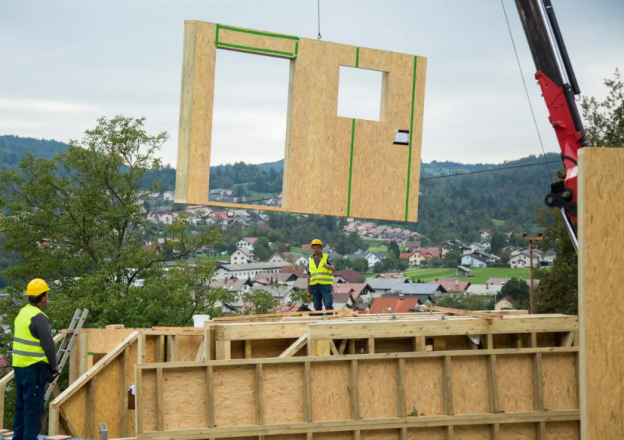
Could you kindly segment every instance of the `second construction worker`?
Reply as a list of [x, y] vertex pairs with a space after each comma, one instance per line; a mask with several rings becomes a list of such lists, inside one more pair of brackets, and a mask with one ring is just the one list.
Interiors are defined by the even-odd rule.
[[332, 293], [333, 285], [333, 273], [335, 269], [334, 263], [329, 255], [322, 252], [322, 242], [318, 239], [311, 241], [311, 247], [313, 254], [309, 257], [307, 271], [308, 293], [312, 298], [315, 311], [323, 310], [323, 305], [326, 310], [333, 310], [333, 297]]
[[29, 303], [21, 309], [14, 322], [14, 331], [12, 361], [16, 390], [16, 397], [13, 427], [13, 440], [37, 440], [37, 436], [41, 431], [45, 415], [45, 389], [52, 370], [58, 372], [55, 343], [52, 336], [50, 322], [42, 310], [47, 305], [49, 288], [46, 282], [41, 279], [34, 279], [28, 284], [26, 292]]

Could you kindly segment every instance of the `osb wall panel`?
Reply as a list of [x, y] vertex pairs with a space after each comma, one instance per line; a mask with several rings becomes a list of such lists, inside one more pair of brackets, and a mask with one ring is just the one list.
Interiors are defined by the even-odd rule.
[[83, 438], [86, 438], [85, 423], [86, 393], [86, 388], [81, 386], [62, 406], [62, 408], [74, 427], [77, 435]]
[[185, 335], [176, 336], [176, 342], [178, 346], [178, 361], [195, 361], [197, 353], [203, 339], [203, 335], [193, 335], [189, 336]]
[[478, 413], [485, 413], [489, 411], [488, 394], [487, 365], [487, 360], [485, 356], [476, 356], [467, 358], [452, 359], [452, 378], [453, 408], [455, 414]]
[[408, 415], [412, 414], [421, 416], [424, 415], [444, 415], [443, 396], [442, 371], [442, 363], [440, 359], [415, 359], [405, 361], [406, 389], [406, 411]]
[[361, 433], [361, 440], [399, 440], [399, 430], [393, 429], [387, 429], [385, 430], [363, 431]]
[[[94, 392], [94, 410], [96, 423], [106, 423], [107, 429], [112, 433], [118, 433], [119, 429], [119, 393], [115, 391], [119, 389], [120, 375], [121, 374], [119, 361], [113, 361], [97, 374], [92, 380], [95, 387]], [[84, 407], [82, 413], [71, 418], [72, 421], [79, 417], [84, 417]], [[90, 432], [85, 434], [89, 436]]]
[[414, 338], [380, 338], [375, 340], [375, 353], [391, 353], [406, 352], [410, 352], [414, 351]]
[[352, 440], [353, 436], [352, 432], [328, 432], [326, 433], [315, 433], [312, 437], [316, 440]]
[[579, 405], [577, 385], [576, 356], [574, 353], [566, 354], [551, 354], [543, 355], [542, 359], [544, 383], [544, 406], [546, 410], [573, 409], [578, 409]]
[[311, 366], [311, 380], [312, 410], [313, 420], [317, 421], [332, 420], [342, 420], [351, 418], [349, 384], [350, 371], [348, 362], [329, 362], [327, 363], [313, 363]]
[[546, 440], [580, 440], [580, 429], [579, 422], [550, 422], [546, 424]]
[[497, 373], [499, 404], [500, 410], [504, 412], [532, 411], [534, 408], [532, 360], [531, 355], [499, 355], [497, 358]]
[[395, 417], [398, 415], [397, 404], [397, 361], [374, 361], [359, 361], [359, 390], [360, 414], [362, 418], [378, 418]]
[[[88, 335], [88, 351], [95, 353], [107, 353], [112, 350], [121, 342], [135, 330], [131, 328], [121, 329], [101, 329], [92, 328], [80, 330]], [[79, 346], [78, 340], [75, 346]]]
[[264, 383], [263, 385], [264, 419], [266, 424], [279, 423], [300, 422], [304, 421], [304, 399], [302, 383], [303, 383], [303, 369], [301, 365], [295, 364], [290, 365], [263, 365], [263, 372]]
[[[252, 358], [258, 358], [277, 357], [287, 349], [296, 339], [274, 339], [272, 340], [260, 340], [248, 341], [252, 343], [251, 351]], [[306, 354], [306, 349], [304, 346], [296, 355], [300, 356]]]
[[157, 386], [156, 379], [156, 370], [146, 370], [142, 372], [141, 400], [142, 398], [142, 427], [143, 431], [149, 431], [156, 430], [157, 424], [157, 411], [156, 404], [157, 406], [156, 393]]
[[[267, 55], [291, 58], [291, 68], [287, 141], [285, 146], [284, 181], [282, 207], [274, 210], [341, 216], [349, 215], [389, 220], [416, 221], [417, 215], [426, 65], [426, 58], [303, 38], [296, 40], [220, 28], [211, 23], [191, 21], [185, 23], [184, 49], [176, 189], [176, 201], [227, 206], [216, 202], [208, 203], [210, 158], [216, 51], [218, 47], [234, 50], [258, 52], [253, 48], [281, 52]], [[356, 120], [337, 116], [340, 66], [356, 67], [384, 72], [380, 121]], [[411, 145], [394, 145], [394, 135], [399, 130], [411, 130]], [[323, 181], [331, 181], [332, 185], [324, 185]], [[227, 44], [245, 47], [233, 48]]]
[[[248, 425], [255, 424], [255, 403], [254, 390], [255, 370], [253, 366], [240, 366], [238, 367], [232, 367], [214, 368], [214, 381], [213, 388], [215, 415], [215, 426]], [[205, 389], [200, 390], [205, 393]]]
[[491, 426], [486, 426], [476, 425], [474, 426], [458, 426], [454, 428], [454, 440], [491, 440]]
[[[302, 434], [292, 434], [290, 435], [274, 435], [264, 436], [264, 440], [305, 440], [306, 436]], [[248, 440], [252, 437], [247, 437]]]
[[407, 440], [446, 440], [446, 432], [445, 428], [420, 428], [416, 429], [407, 429]]
[[537, 440], [537, 435], [536, 424], [532, 423], [527, 423], [523, 424], [500, 424], [500, 440]]
[[167, 402], [166, 411], [164, 417], [164, 429], [169, 430], [176, 429], [205, 427], [207, 425], [206, 414], [206, 405], [205, 396], [206, 384], [205, 380], [206, 376], [205, 369], [163, 369], [163, 401]]

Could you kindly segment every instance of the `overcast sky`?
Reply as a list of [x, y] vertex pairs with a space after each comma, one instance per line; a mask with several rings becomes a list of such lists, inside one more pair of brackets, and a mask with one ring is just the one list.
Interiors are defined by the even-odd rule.
[[[172, 136], [161, 152], [164, 161], [175, 166], [181, 77], [183, 20], [201, 20], [313, 38], [317, 35], [317, 0], [63, 0], [0, 0], [0, 133], [65, 141], [82, 137], [83, 130], [93, 127], [98, 116], [122, 115], [147, 118], [147, 128], [152, 133], [166, 131]], [[541, 152], [499, 0], [321, 0], [321, 32], [324, 40], [428, 57], [422, 160], [496, 163]], [[217, 59], [213, 164], [243, 160], [254, 163], [283, 158], [289, 61], [219, 50]], [[612, 74], [616, 67], [624, 68], [624, 0], [553, 0], [568, 49], [583, 93], [600, 97], [606, 93], [601, 81]], [[558, 151], [555, 136], [548, 123], [546, 109], [533, 77], [534, 67], [513, 0], [504, 0], [546, 151]], [[339, 114], [374, 119], [380, 79], [373, 74], [360, 78], [347, 71], [340, 79], [353, 81], [341, 89]]]

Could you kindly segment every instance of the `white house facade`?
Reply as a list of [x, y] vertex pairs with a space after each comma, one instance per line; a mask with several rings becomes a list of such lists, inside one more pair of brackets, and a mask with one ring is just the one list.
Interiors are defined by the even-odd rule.
[[461, 265], [465, 267], [482, 268], [487, 267], [487, 261], [480, 257], [476, 255], [472, 254], [468, 254], [461, 257]]

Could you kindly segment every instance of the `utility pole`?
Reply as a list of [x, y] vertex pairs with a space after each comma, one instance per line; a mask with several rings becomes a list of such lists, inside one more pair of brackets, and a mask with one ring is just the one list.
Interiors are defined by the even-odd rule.
[[523, 235], [522, 240], [529, 241], [530, 259], [530, 313], [533, 314], [535, 313], [535, 305], [534, 282], [534, 275], [533, 252], [533, 241], [540, 241], [543, 239], [541, 231], [537, 237], [527, 237], [525, 232]]

